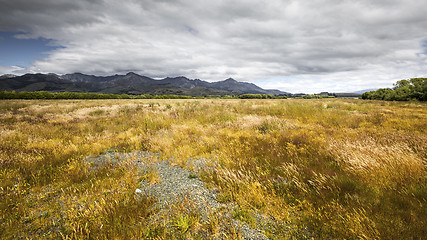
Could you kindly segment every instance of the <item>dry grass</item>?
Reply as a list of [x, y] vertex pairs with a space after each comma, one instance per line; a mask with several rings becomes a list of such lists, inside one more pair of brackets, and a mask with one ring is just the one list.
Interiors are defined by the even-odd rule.
[[[236, 202], [240, 207], [234, 218], [252, 222], [247, 213], [256, 211], [272, 217], [279, 223], [285, 223], [287, 227], [272, 226], [265, 234], [275, 239], [300, 238], [308, 232], [313, 238], [353, 239], [357, 238], [374, 239], [420, 239], [427, 235], [427, 133], [427, 109], [425, 103], [412, 103], [330, 99], [316, 100], [216, 100], [0, 100], [0, 238], [9, 239], [21, 238], [48, 239], [103, 239], [186, 238], [203, 228], [214, 236], [221, 219], [213, 213], [208, 223], [201, 223], [193, 214], [179, 211], [163, 221], [174, 223], [174, 231], [170, 232], [161, 224], [148, 224], [147, 220], [152, 213], [150, 199], [135, 199], [134, 193], [141, 175], [130, 163], [123, 162], [107, 164], [94, 168], [84, 160], [86, 156], [99, 154], [108, 149], [119, 151], [142, 150], [161, 153], [161, 159], [173, 159], [174, 164], [185, 166], [188, 158], [207, 158], [215, 167], [200, 175], [204, 181], [220, 190], [221, 201]], [[158, 181], [154, 171], [143, 176], [154, 184]], [[230, 230], [229, 236], [240, 235]]]

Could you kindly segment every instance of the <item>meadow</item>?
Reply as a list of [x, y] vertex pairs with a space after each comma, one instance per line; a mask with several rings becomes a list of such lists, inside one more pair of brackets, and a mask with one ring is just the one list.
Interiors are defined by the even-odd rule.
[[[155, 199], [134, 197], [140, 179], [138, 169], [126, 162], [101, 164], [95, 168], [85, 160], [87, 156], [96, 156], [107, 151], [125, 152], [146, 151], [159, 154], [160, 158], [152, 161], [168, 159], [174, 164], [184, 167], [187, 159], [205, 158], [214, 166], [199, 176], [210, 188], [219, 190], [219, 201], [236, 203], [242, 210], [234, 216], [250, 224], [254, 222], [250, 213], [257, 212], [270, 217], [276, 221], [264, 234], [273, 239], [421, 239], [427, 236], [427, 104], [422, 102], [392, 102], [352, 99], [173, 99], [115, 99], [111, 100], [0, 100], [0, 239], [199, 239], [198, 230], [204, 229], [214, 238], [220, 217], [212, 215], [209, 225], [181, 213], [173, 214], [163, 222], [173, 222], [174, 229], [148, 221], [153, 212], [151, 207]], [[231, 239], [240, 237], [236, 234], [227, 236]]]

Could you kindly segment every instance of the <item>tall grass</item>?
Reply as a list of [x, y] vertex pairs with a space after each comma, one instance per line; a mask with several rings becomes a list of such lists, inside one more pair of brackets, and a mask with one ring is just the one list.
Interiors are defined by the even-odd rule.
[[[139, 174], [131, 162], [112, 163], [94, 167], [84, 159], [89, 155], [95, 156], [110, 148], [119, 151], [141, 150], [161, 153], [161, 159], [173, 159], [173, 163], [185, 167], [188, 158], [206, 158], [214, 165], [199, 176], [209, 185], [220, 190], [219, 201], [236, 202], [239, 206], [234, 218], [254, 223], [248, 214], [254, 211], [274, 218], [276, 223], [266, 230], [265, 234], [276, 239], [305, 237], [342, 239], [347, 238], [383, 239], [422, 238], [427, 235], [427, 160], [427, 109], [425, 103], [404, 103], [335, 99], [301, 100], [292, 99], [282, 100], [155, 100], [6, 100], [0, 101], [0, 211], [0, 237], [6, 239], [23, 238], [106, 239], [117, 238], [128, 239], [188, 237], [203, 226], [214, 234], [216, 228], [210, 225], [203, 225], [196, 216], [178, 213], [163, 221], [172, 223], [176, 231], [172, 234], [162, 225], [154, 225], [147, 220], [153, 215], [152, 199], [135, 199], [134, 194]], [[212, 216], [212, 222], [221, 221], [217, 216]]]

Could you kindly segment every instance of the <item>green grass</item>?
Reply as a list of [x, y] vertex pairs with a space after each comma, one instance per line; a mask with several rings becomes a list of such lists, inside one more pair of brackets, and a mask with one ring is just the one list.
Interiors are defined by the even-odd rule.
[[[234, 212], [234, 218], [255, 225], [250, 213], [257, 211], [291, 227], [278, 227], [265, 234], [274, 238], [301, 238], [307, 230], [314, 238], [325, 239], [420, 239], [427, 235], [427, 164], [427, 110], [425, 102], [393, 102], [334, 99], [297, 100], [255, 99], [155, 100], [121, 100], [1, 100], [0, 106], [0, 239], [28, 238], [39, 239], [141, 239], [148, 238], [181, 239], [191, 237], [198, 238], [202, 229], [213, 235], [217, 233], [221, 218], [214, 213], [206, 223], [181, 209], [169, 216], [164, 216], [163, 223], [171, 223], [175, 230], [170, 232], [165, 224], [148, 222], [149, 217], [156, 213], [151, 209], [154, 200], [146, 198], [136, 199], [134, 194], [140, 180], [144, 179], [155, 184], [159, 176], [153, 171], [141, 175], [131, 163], [113, 161], [94, 167], [85, 161], [85, 156], [95, 156], [108, 150], [125, 151], [141, 150], [161, 153], [161, 159], [173, 159], [174, 164], [184, 166], [188, 158], [212, 159], [214, 168], [197, 176], [220, 191], [219, 202], [235, 202], [241, 210]], [[228, 236], [239, 237], [237, 230], [228, 229]]]

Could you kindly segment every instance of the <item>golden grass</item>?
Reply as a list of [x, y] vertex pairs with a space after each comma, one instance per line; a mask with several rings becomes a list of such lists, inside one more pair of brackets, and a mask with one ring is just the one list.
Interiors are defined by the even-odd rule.
[[[220, 190], [220, 201], [237, 203], [241, 209], [234, 213], [235, 218], [254, 224], [249, 213], [255, 211], [270, 216], [289, 227], [272, 226], [265, 234], [276, 239], [300, 238], [308, 234], [315, 238], [352, 239], [396, 239], [409, 238], [420, 239], [427, 235], [427, 110], [425, 103], [411, 102], [390, 102], [334, 99], [304, 100], [158, 100], [2, 100], [0, 104], [0, 238], [8, 239], [23, 238], [46, 239], [156, 239], [178, 239], [192, 236], [203, 227], [212, 235], [217, 234], [221, 219], [213, 213], [208, 223], [203, 223], [193, 214], [178, 211], [163, 222], [172, 222], [175, 230], [170, 233], [164, 224], [148, 224], [147, 220], [152, 213], [150, 199], [135, 199], [134, 193], [141, 175], [132, 164], [124, 162], [105, 164], [93, 169], [85, 159], [86, 155], [98, 155], [108, 149], [119, 151], [141, 150], [161, 153], [161, 159], [173, 159], [173, 164], [185, 166], [188, 158], [206, 158], [214, 167], [199, 175], [207, 184]], [[158, 181], [154, 171], [142, 176], [154, 184]], [[229, 231], [229, 236], [239, 236], [238, 232]]]

